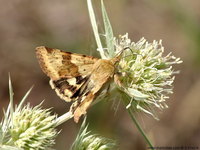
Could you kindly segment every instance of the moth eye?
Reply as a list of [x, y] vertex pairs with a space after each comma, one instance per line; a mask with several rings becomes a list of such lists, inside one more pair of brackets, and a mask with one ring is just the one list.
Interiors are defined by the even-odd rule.
[[86, 69], [83, 69], [83, 71], [86, 71]]

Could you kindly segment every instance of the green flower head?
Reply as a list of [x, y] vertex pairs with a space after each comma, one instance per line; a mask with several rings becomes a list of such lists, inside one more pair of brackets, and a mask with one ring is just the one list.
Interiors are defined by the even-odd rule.
[[116, 142], [114, 140], [106, 138], [96, 134], [91, 134], [90, 131], [87, 131], [88, 126], [86, 126], [86, 118], [85, 118], [82, 124], [79, 132], [70, 150], [116, 150], [118, 149], [117, 146]]
[[174, 80], [174, 74], [178, 72], [173, 72], [172, 65], [175, 64], [179, 64], [183, 62], [180, 59], [170, 54], [163, 56], [164, 51], [164, 47], [162, 45], [162, 41], [153, 41], [153, 43], [148, 43], [144, 38], [140, 39], [137, 43], [133, 42], [128, 38], [128, 34], [120, 37], [119, 40], [115, 40], [115, 52], [116, 54], [123, 50], [121, 58], [117, 67], [117, 72], [119, 73], [117, 81], [119, 89], [124, 92], [129, 98], [129, 103], [126, 108], [128, 108], [132, 106], [149, 114], [155, 117], [154, 113], [151, 110], [151, 106], [154, 106], [160, 109], [167, 108], [165, 101], [168, 97], [168, 94], [172, 93], [172, 84]]
[[12, 124], [10, 128], [10, 134], [15, 146], [22, 148], [30, 150], [45, 150], [50, 147], [54, 144], [54, 140], [55, 138], [58, 133], [55, 128], [55, 121], [54, 121], [56, 117], [55, 115], [51, 115], [49, 109], [41, 109], [39, 105], [32, 108], [28, 105], [26, 105], [20, 110], [15, 111], [13, 114], [12, 120]]

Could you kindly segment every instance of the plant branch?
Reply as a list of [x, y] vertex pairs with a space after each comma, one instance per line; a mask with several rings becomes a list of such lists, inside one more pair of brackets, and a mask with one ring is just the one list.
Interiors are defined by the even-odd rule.
[[142, 135], [147, 143], [152, 149], [153, 147], [153, 146], [150, 141], [141, 127], [139, 123], [135, 118], [131, 109], [132, 108], [128, 108], [127, 110], [132, 120], [136, 126], [136, 127]]

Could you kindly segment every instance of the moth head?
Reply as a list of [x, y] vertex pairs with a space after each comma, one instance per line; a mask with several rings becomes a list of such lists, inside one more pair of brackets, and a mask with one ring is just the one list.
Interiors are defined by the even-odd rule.
[[111, 59], [112, 64], [115, 65], [122, 59], [120, 58], [126, 57], [128, 56], [123, 56], [124, 51], [126, 50], [130, 50], [132, 52], [131, 48], [129, 47], [125, 47], [117, 53], [115, 57]]

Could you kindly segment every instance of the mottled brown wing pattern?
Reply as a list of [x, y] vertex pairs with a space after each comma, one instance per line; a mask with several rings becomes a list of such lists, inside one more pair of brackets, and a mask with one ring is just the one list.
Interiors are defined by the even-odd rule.
[[98, 58], [93, 57], [74, 53], [66, 52], [62, 51], [58, 49], [54, 49], [45, 47], [43, 46], [41, 46], [36, 48], [36, 55], [39, 61], [39, 63], [44, 73], [45, 73], [53, 80], [58, 80], [61, 78], [70, 78], [78, 76], [85, 76], [91, 73], [92, 70], [91, 69], [93, 65], [98, 59]]
[[86, 90], [85, 91], [74, 104], [71, 109], [74, 111], [74, 118], [75, 122], [79, 122], [78, 121], [81, 116], [82, 115], [86, 113], [86, 111], [90, 105], [93, 101], [95, 97], [99, 94], [100, 89], [104, 86], [104, 84], [108, 82], [109, 79], [113, 77], [114, 73], [114, 66], [110, 60], [104, 60], [100, 59], [94, 64], [93, 69], [91, 75], [88, 81]]
[[50, 84], [53, 90], [54, 88], [56, 92], [59, 97], [67, 101], [71, 101], [75, 99], [76, 99], [76, 94], [78, 97], [78, 91], [88, 79], [91, 73], [94, 63], [99, 59], [91, 56], [88, 56], [67, 52], [62, 51], [58, 49], [53, 49], [42, 46], [36, 48], [36, 55], [39, 61], [39, 63], [42, 69], [45, 74], [50, 77]]
[[68, 78], [62, 78], [58, 80], [50, 80], [50, 84], [52, 88], [53, 89], [54, 89], [57, 95], [62, 99], [68, 102], [73, 101], [75, 101], [80, 94], [80, 90], [82, 87], [87, 81], [89, 77], [87, 76], [84, 77], [80, 76], [76, 76], [78, 77]]
[[100, 90], [103, 86], [114, 74], [114, 65], [116, 61], [116, 58], [110, 60], [106, 60], [100, 59], [90, 56], [82, 55], [68, 52], [64, 52], [58, 49], [53, 49], [42, 46], [36, 48], [36, 54], [40, 65], [44, 73], [51, 78], [50, 83], [51, 86], [56, 92], [59, 97], [67, 101], [75, 101], [72, 105], [70, 110], [74, 113], [74, 119], [77, 123], [81, 115], [85, 114], [87, 109], [98, 94]]

